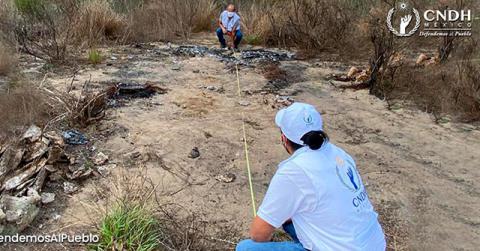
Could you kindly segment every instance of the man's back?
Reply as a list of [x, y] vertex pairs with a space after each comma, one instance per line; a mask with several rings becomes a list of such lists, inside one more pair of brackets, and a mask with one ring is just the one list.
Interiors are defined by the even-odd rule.
[[290, 216], [295, 227], [298, 237], [305, 248], [313, 251], [320, 250], [385, 250], [385, 242], [382, 230], [377, 220], [377, 216], [369, 200], [363, 184], [355, 166], [353, 159], [341, 149], [330, 143], [328, 143], [319, 150], [312, 150], [307, 147], [300, 148], [288, 159], [281, 163], [277, 172], [271, 182], [271, 186], [259, 211], [259, 215], [276, 214], [269, 207], [277, 206], [267, 200], [276, 201], [268, 197], [274, 197], [280, 193], [289, 193], [297, 198], [286, 202], [295, 206], [289, 210], [292, 212]]

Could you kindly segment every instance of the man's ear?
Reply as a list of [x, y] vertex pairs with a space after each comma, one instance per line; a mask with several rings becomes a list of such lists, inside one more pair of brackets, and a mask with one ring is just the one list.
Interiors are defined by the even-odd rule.
[[281, 136], [282, 142], [284, 145], [285, 146], [286, 146], [288, 141], [286, 137], [283, 133], [282, 131]]

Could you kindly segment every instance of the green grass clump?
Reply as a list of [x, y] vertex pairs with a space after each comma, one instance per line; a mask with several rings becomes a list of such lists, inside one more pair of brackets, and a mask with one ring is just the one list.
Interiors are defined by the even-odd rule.
[[88, 60], [90, 63], [95, 65], [101, 63], [103, 59], [102, 55], [101, 54], [98, 50], [93, 49], [89, 51], [88, 56]]
[[112, 211], [102, 220], [100, 230], [99, 228], [100, 242], [93, 244], [88, 248], [91, 250], [126, 250], [149, 251], [158, 249], [160, 242], [160, 225], [159, 223], [149, 210], [147, 210], [141, 206], [133, 205], [121, 204]]
[[258, 35], [254, 35], [255, 34], [251, 35], [246, 35], [244, 38], [245, 43], [252, 45], [261, 45], [262, 43], [262, 38]]
[[40, 12], [42, 7], [43, 1], [44, 0], [14, 0], [14, 4], [18, 11], [19, 11], [23, 14], [35, 14]]

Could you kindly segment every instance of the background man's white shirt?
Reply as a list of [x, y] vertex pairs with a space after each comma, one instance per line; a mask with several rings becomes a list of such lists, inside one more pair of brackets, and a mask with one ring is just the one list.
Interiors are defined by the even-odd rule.
[[312, 150], [307, 147], [300, 148], [288, 159], [280, 163], [279, 167], [271, 182], [267, 192], [258, 212], [258, 216], [276, 228], [280, 227], [287, 219], [292, 219], [297, 235], [304, 248], [314, 251], [321, 250], [385, 250], [386, 245], [383, 232], [377, 219], [377, 215], [372, 206], [353, 160], [346, 152], [332, 144], [328, 143], [319, 150]]
[[226, 10], [222, 12], [220, 16], [220, 19], [223, 25], [229, 32], [232, 31], [233, 28], [236, 27], [236, 30], [240, 30], [240, 16], [236, 13], [235, 12], [233, 17], [229, 19], [228, 16], [228, 10], [227, 12]]

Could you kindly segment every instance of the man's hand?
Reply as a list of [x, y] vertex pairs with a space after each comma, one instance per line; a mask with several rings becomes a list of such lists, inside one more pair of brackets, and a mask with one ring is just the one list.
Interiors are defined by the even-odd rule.
[[226, 28], [222, 26], [221, 28], [223, 33], [223, 34], [227, 34], [227, 32]]

